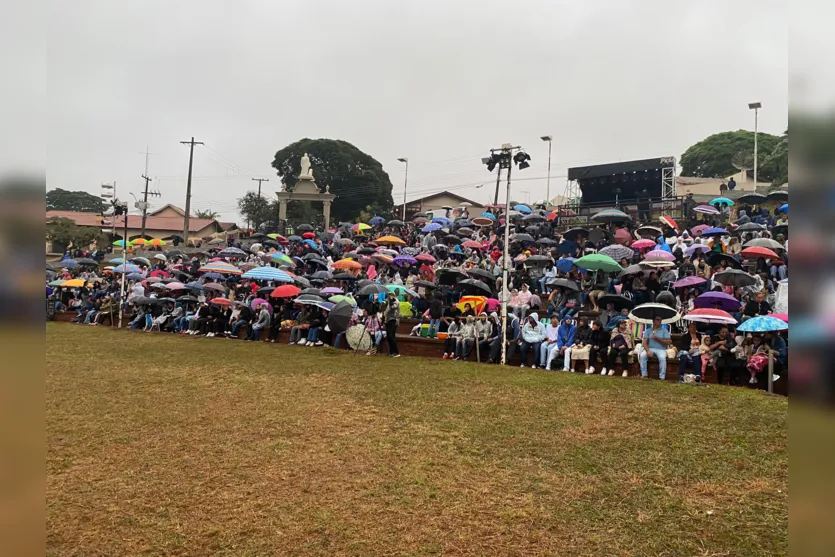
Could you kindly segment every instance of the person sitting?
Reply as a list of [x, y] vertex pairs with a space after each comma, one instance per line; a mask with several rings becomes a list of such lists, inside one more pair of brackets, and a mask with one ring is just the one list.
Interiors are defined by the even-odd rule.
[[[590, 347], [589, 342], [591, 338], [592, 329], [589, 327], [585, 318], [582, 317], [577, 320], [573, 344], [565, 351], [565, 359], [568, 363], [569, 370], [573, 373], [576, 371], [575, 364], [576, 360], [584, 360], [588, 362]], [[590, 374], [595, 372], [588, 364], [584, 373]]]
[[494, 363], [499, 361], [503, 341], [504, 342], [506, 353], [506, 362], [512, 358], [514, 349], [520, 341], [521, 328], [519, 321], [512, 312], [509, 307], [505, 318], [507, 322], [504, 337], [502, 339], [502, 332], [501, 321], [499, 321], [498, 331], [494, 339], [490, 345], [490, 356], [487, 363]]
[[667, 352], [667, 348], [671, 343], [670, 331], [663, 327], [662, 318], [656, 315], [652, 321], [652, 326], [646, 328], [642, 336], [643, 347], [644, 349], [639, 356], [639, 363], [642, 378], [648, 378], [648, 360], [652, 357], [657, 358], [659, 363], [659, 379], [664, 380], [666, 376]]
[[545, 330], [545, 340], [541, 343], [540, 358], [540, 368], [547, 368], [548, 357], [550, 350], [556, 347], [558, 338], [559, 321], [556, 315], [552, 315], [550, 318], [550, 322]]
[[717, 372], [718, 383], [723, 384], [725, 372], [729, 372], [729, 385], [736, 385], [736, 380], [737, 368], [735, 355], [731, 351], [736, 345], [735, 341], [729, 334], [728, 326], [722, 325], [719, 330], [718, 337], [714, 339], [709, 348], [710, 352], [711, 361]]
[[311, 324], [311, 315], [307, 305], [301, 307], [302, 308], [296, 318], [295, 325], [290, 329], [289, 345], [297, 344], [300, 346], [304, 346], [306, 342], [302, 335], [306, 336]]
[[457, 343], [460, 336], [461, 320], [460, 316], [455, 316], [448, 325], [447, 332], [447, 337], [444, 341], [444, 351], [441, 359], [454, 358], [456, 357]]
[[628, 355], [633, 349], [633, 336], [629, 329], [627, 320], [623, 319], [616, 322], [615, 328], [610, 338], [608, 354], [608, 366], [610, 371], [615, 370], [616, 360], [620, 356], [623, 368], [622, 377], [628, 377]]
[[455, 360], [462, 360], [466, 361], [470, 352], [474, 345], [476, 337], [476, 330], [475, 317], [470, 314], [460, 328], [459, 333], [458, 340], [456, 344], [455, 355]]
[[556, 346], [552, 347], [549, 353], [545, 370], [550, 372], [552, 361], [556, 358], [563, 358], [562, 371], [568, 371], [570, 367], [566, 354], [569, 347], [573, 345], [576, 327], [571, 317], [566, 317], [561, 323], [558, 329]]
[[539, 321], [538, 314], [532, 313], [527, 319], [521, 329], [521, 333], [522, 342], [520, 347], [521, 357], [521, 368], [526, 366], [526, 358], [528, 350], [532, 348], [533, 354], [533, 359], [531, 367], [536, 368], [539, 360], [541, 343], [545, 340], [545, 328]]
[[257, 321], [253, 324], [249, 335], [246, 340], [250, 340], [255, 341], [259, 340], [260, 332], [263, 329], [268, 329], [271, 322], [271, 318], [266, 302], [259, 305], [259, 311]]
[[614, 375], [614, 370], [607, 370], [605, 359], [606, 349], [608, 342], [608, 336], [601, 326], [599, 321], [594, 321], [591, 326], [592, 331], [588, 343], [589, 348], [588, 363], [588, 368], [587, 373], [592, 375], [596, 371], [594, 366], [600, 354], [603, 361], [603, 366], [599, 375]]

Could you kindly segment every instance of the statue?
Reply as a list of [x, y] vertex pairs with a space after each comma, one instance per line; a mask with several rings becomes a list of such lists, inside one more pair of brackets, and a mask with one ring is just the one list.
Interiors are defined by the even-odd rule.
[[330, 193], [329, 186], [330, 185], [326, 185], [325, 193]]
[[313, 175], [310, 160], [307, 154], [308, 153], [304, 153], [301, 159], [300, 164], [301, 169], [299, 179], [304, 179], [313, 180]]

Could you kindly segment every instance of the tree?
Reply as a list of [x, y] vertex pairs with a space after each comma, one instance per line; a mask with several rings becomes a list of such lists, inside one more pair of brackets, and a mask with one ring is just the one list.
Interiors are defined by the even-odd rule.
[[46, 224], [46, 238], [51, 241], [65, 246], [86, 247], [93, 243], [102, 244], [107, 241], [106, 237], [98, 228], [85, 226], [86, 227], [78, 226], [73, 220], [66, 218], [52, 218]]
[[205, 219], [210, 219], [215, 220], [219, 219], [221, 215], [216, 211], [209, 209], [204, 210], [195, 210], [193, 216], [194, 218]]
[[[332, 205], [331, 214], [332, 218], [338, 221], [353, 220], [367, 205], [373, 205], [383, 211], [390, 211], [393, 205], [392, 194], [393, 187], [388, 175], [383, 169], [380, 162], [346, 141], [327, 139], [313, 139], [305, 138], [283, 148], [276, 153], [272, 165], [289, 188], [294, 186], [300, 171], [300, 159], [305, 152], [309, 156], [317, 185], [322, 189], [329, 185], [330, 193], [338, 196]], [[288, 221], [291, 217], [292, 202], [288, 207]], [[320, 206], [315, 209], [321, 214]]]
[[789, 150], [789, 146], [788, 129], [786, 131], [769, 154], [765, 156], [758, 168], [758, 172], [765, 176], [769, 176], [774, 186], [778, 186], [788, 182], [788, 168], [789, 162], [788, 158]]
[[238, 212], [244, 217], [251, 228], [258, 229], [262, 224], [269, 222], [275, 210], [277, 215], [277, 209], [272, 208], [270, 201], [254, 192], [248, 192], [242, 198], [237, 199], [238, 208]]
[[[734, 132], [724, 132], [712, 135], [690, 147], [684, 152], [679, 161], [682, 167], [682, 175], [687, 176], [713, 178], [723, 178], [739, 172], [731, 163], [733, 156], [742, 152], [754, 153], [754, 133], [746, 130], [739, 130]], [[777, 136], [760, 132], [758, 136], [758, 149], [761, 163], [763, 158], [772, 152], [780, 140]], [[758, 179], [770, 181], [774, 177], [763, 168], [758, 168]]]
[[46, 192], [46, 210], [53, 210], [72, 211], [101, 213], [105, 207], [105, 204], [101, 198], [84, 191], [70, 191], [59, 188]]

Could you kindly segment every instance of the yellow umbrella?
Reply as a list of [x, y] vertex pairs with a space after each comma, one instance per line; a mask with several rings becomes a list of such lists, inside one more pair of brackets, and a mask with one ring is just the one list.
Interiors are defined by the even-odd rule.
[[391, 235], [387, 235], [374, 240], [377, 244], [384, 245], [388, 244], [393, 245], [406, 245], [406, 242], [400, 238]]
[[158, 246], [162, 246], [166, 245], [166, 241], [159, 239], [153, 239], [147, 242], [149, 245]]
[[72, 279], [65, 281], [60, 284], [61, 287], [83, 287], [87, 285], [86, 281], [82, 279]]

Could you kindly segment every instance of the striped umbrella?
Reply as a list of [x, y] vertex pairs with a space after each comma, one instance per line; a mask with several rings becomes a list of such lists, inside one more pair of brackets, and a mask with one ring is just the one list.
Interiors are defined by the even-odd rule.
[[241, 278], [257, 280], [266, 280], [291, 283], [295, 280], [287, 273], [277, 268], [264, 266], [253, 269], [243, 274]]
[[628, 247], [620, 245], [614, 244], [605, 247], [599, 250], [599, 253], [606, 255], [617, 261], [624, 259], [630, 260], [634, 255], [634, 251]]
[[216, 262], [211, 262], [203, 266], [198, 269], [199, 272], [208, 273], [239, 275], [243, 274], [243, 271], [231, 264], [220, 261], [214, 261]]
[[719, 214], [719, 210], [712, 206], [703, 204], [704, 205], [699, 205], [694, 208], [694, 212], [705, 214], [714, 215]]
[[131, 263], [125, 263], [127, 264], [118, 265], [113, 271], [118, 274], [125, 273], [136, 273], [144, 275], [144, 274], [141, 268]]

